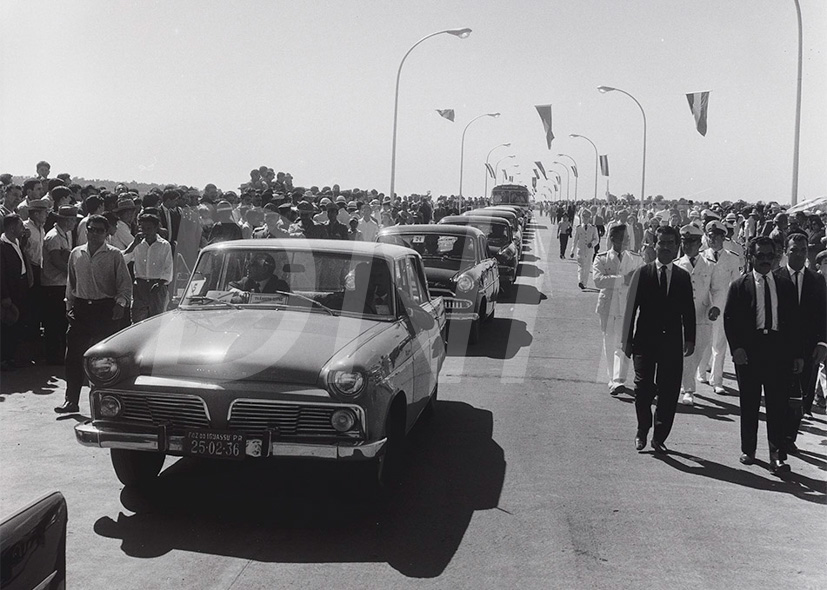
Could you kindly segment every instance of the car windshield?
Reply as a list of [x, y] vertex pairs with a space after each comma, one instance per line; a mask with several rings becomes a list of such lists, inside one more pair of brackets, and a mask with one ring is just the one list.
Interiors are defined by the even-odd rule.
[[457, 269], [476, 263], [475, 240], [464, 235], [432, 233], [403, 233], [383, 235], [377, 238], [378, 242], [398, 245], [415, 250], [420, 254], [426, 267], [453, 268]]
[[202, 252], [186, 290], [183, 302], [184, 309], [214, 307], [265, 307], [302, 309], [311, 312], [338, 315], [342, 314], [388, 318], [395, 317], [391, 276], [387, 262], [381, 258], [364, 255], [303, 250], [271, 249], [223, 249]]

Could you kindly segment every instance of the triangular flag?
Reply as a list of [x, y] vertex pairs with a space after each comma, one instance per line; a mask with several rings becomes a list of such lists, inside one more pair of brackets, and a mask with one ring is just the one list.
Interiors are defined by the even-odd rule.
[[704, 92], [688, 93], [687, 97], [690, 108], [696, 123], [697, 131], [704, 137], [707, 131], [707, 117], [709, 97], [709, 91]]
[[453, 122], [454, 122], [454, 120], [455, 114], [454, 109], [436, 109], [440, 116]]
[[535, 161], [535, 163], [545, 179], [548, 180], [548, 178], [545, 170], [544, 167], [540, 161]]
[[532, 178], [532, 186], [535, 190], [536, 188], [537, 182], [537, 178], [535, 177], [536, 178]]
[[551, 149], [551, 144], [554, 137], [552, 130], [552, 105], [536, 105], [535, 106], [542, 121], [546, 135], [547, 144], [549, 149]]
[[555, 173], [554, 173], [556, 180], [558, 184], [561, 184], [561, 176], [559, 174]]
[[485, 163], [488, 173], [491, 177], [492, 179], [496, 180], [496, 175], [494, 170], [491, 164], [489, 163]]
[[601, 171], [601, 175], [608, 177], [609, 173], [608, 156], [606, 155], [600, 155], [599, 159]]
[[534, 175], [534, 179], [538, 179], [539, 177], [539, 173], [537, 169], [535, 167], [533, 170]]
[[574, 176], [576, 178], [578, 178], [578, 174], [577, 170], [576, 165], [572, 164], [571, 168]]
[[508, 178], [508, 182], [511, 183], [513, 183], [513, 176], [509, 176]]

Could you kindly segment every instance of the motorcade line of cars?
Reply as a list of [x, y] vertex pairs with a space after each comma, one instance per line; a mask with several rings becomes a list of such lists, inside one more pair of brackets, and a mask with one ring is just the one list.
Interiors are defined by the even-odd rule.
[[167, 455], [233, 460], [293, 457], [352, 463], [372, 491], [384, 491], [396, 468], [405, 437], [419, 420], [433, 412], [438, 395], [438, 377], [445, 358], [448, 322], [469, 325], [468, 338], [472, 344], [478, 340], [482, 323], [494, 316], [502, 285], [512, 286], [522, 248], [522, 232], [529, 214], [510, 204], [472, 211], [455, 223], [397, 226], [381, 230], [375, 242], [294, 239], [241, 240], [210, 245], [201, 251], [177, 308], [124, 329], [91, 348], [83, 358], [89, 382], [91, 420], [74, 427], [79, 444], [108, 448], [115, 473], [124, 486], [142, 487], [153, 483]]

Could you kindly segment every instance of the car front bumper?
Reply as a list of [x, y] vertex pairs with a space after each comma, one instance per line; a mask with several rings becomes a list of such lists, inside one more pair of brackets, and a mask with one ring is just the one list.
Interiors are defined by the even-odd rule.
[[[128, 430], [95, 424], [89, 421], [75, 426], [76, 440], [84, 446], [158, 452], [173, 455], [184, 455], [184, 435], [168, 434], [165, 427], [141, 429], [137, 428]], [[333, 460], [368, 460], [376, 457], [383, 451], [387, 438], [376, 441], [366, 442], [356, 441], [331, 444], [271, 441], [269, 445], [269, 454], [263, 451], [255, 453], [255, 445], [247, 445], [246, 455], [252, 457], [266, 456], [275, 457], [300, 457]], [[248, 441], [262, 438], [254, 435], [248, 435]]]

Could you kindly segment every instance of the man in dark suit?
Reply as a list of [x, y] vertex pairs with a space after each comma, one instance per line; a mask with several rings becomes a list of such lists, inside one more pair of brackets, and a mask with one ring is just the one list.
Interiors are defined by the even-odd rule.
[[795, 288], [801, 321], [801, 335], [803, 343], [803, 371], [797, 378], [790, 400], [786, 436], [786, 451], [791, 454], [795, 454], [799, 451], [795, 443], [802, 415], [811, 415], [819, 366], [827, 354], [827, 286], [822, 275], [804, 266], [808, 256], [808, 235], [802, 232], [791, 232], [787, 238], [786, 246], [787, 264], [775, 271], [775, 275], [791, 280]]
[[161, 234], [170, 244], [175, 254], [181, 220], [181, 212], [177, 205], [179, 194], [177, 190], [173, 189], [168, 189], [164, 191], [162, 198], [162, 204], [159, 210], [160, 227], [164, 230]]
[[664, 443], [671, 430], [680, 391], [684, 356], [691, 356], [694, 351], [696, 324], [691, 277], [686, 271], [673, 264], [679, 250], [679, 234], [676, 228], [662, 225], [656, 231], [656, 260], [636, 270], [631, 281], [624, 320], [623, 350], [627, 357], [632, 357], [635, 373], [635, 404], [637, 419], [636, 450], [641, 451], [645, 448], [649, 431], [653, 423], [651, 405], [654, 398], [658, 397], [654, 420], [654, 431], [651, 443], [656, 453], [667, 453]]
[[764, 391], [771, 472], [775, 474], [791, 470], [786, 461], [785, 423], [788, 415], [789, 398], [794, 376], [801, 373], [803, 366], [803, 349], [796, 291], [792, 282], [783, 275], [771, 272], [776, 253], [776, 245], [772, 238], [763, 236], [755, 239], [749, 244], [748, 254], [753, 270], [730, 285], [724, 313], [724, 328], [731, 350], [739, 388], [742, 464], [751, 465], [755, 458], [762, 387]]
[[248, 268], [248, 274], [238, 281], [230, 282], [229, 286], [236, 289], [257, 293], [274, 293], [278, 291], [290, 292], [289, 285], [284, 280], [279, 278], [273, 274], [276, 266], [275, 259], [269, 254], [264, 252], [260, 252], [252, 255]]
[[22, 333], [22, 320], [25, 316], [27, 299], [32, 282], [31, 267], [20, 245], [20, 239], [24, 231], [23, 220], [16, 214], [10, 214], [3, 217], [3, 232], [0, 236], [0, 307], [0, 319], [2, 323], [0, 350], [2, 357], [2, 370], [10, 370], [17, 368], [14, 359]]

